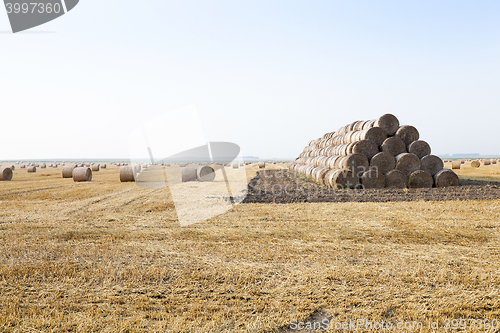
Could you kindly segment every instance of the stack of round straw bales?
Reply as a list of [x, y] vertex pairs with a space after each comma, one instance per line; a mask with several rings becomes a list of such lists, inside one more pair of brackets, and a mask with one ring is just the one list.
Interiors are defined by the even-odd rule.
[[335, 132], [327, 133], [321, 138], [310, 141], [303, 151], [289, 166], [289, 170], [296, 173], [302, 174], [320, 184], [335, 188], [357, 187], [361, 185], [365, 188], [421, 188], [454, 186], [459, 185], [458, 176], [452, 171], [444, 168], [444, 162], [438, 157], [431, 154], [431, 146], [420, 138], [419, 132], [415, 127], [407, 125], [401, 127], [398, 119], [394, 115], [386, 114], [376, 120], [366, 121], [357, 121], [342, 127]]

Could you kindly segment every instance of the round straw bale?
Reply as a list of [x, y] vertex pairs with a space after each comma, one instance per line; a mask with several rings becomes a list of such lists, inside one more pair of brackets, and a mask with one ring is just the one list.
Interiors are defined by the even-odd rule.
[[457, 174], [451, 170], [449, 169], [442, 169], [434, 175], [434, 182], [436, 187], [438, 187], [459, 186], [460, 184], [459, 178]]
[[402, 172], [407, 176], [408, 176], [414, 171], [420, 169], [420, 161], [418, 157], [414, 154], [408, 153], [403, 153], [396, 156], [396, 169]]
[[210, 182], [214, 181], [216, 175], [214, 169], [210, 166], [201, 166], [196, 169], [196, 172], [198, 181], [206, 182]]
[[133, 170], [133, 171], [135, 174], [136, 175], [142, 171], [141, 165], [140, 164], [136, 164], [131, 166]]
[[452, 161], [452, 169], [460, 169], [461, 167], [461, 161], [459, 160], [455, 160], [457, 161]]
[[239, 163], [235, 162], [232, 164], [232, 168], [234, 169], [238, 169], [239, 167]]
[[377, 119], [374, 125], [376, 127], [378, 127], [384, 129], [386, 133], [390, 136], [394, 135], [398, 129], [400, 124], [399, 125], [399, 121], [394, 115], [390, 114], [386, 114]]
[[478, 160], [475, 160], [471, 162], [471, 167], [478, 168], [479, 168], [481, 164]]
[[197, 178], [197, 169], [194, 167], [183, 167], [181, 168], [182, 182], [187, 182], [198, 179]]
[[44, 163], [39, 167], [42, 168], [46, 168], [46, 164]]
[[383, 175], [394, 169], [396, 165], [396, 161], [393, 155], [385, 152], [380, 152], [373, 157], [370, 162], [370, 168], [372, 169], [376, 169]]
[[27, 166], [23, 164], [21, 165], [20, 166], [21, 169], [25, 169], [26, 167]]
[[401, 189], [407, 187], [407, 177], [405, 174], [398, 170], [395, 169], [390, 171], [385, 175], [385, 186], [388, 188], [397, 188]]
[[362, 154], [366, 156], [369, 160], [374, 156], [379, 153], [378, 147], [376, 143], [370, 140], [361, 140], [353, 145], [352, 148], [352, 153]]
[[92, 164], [91, 170], [94, 171], [99, 171], [100, 169], [100, 164], [94, 164], [93, 166]]
[[334, 188], [340, 188], [344, 189], [349, 188], [353, 188], [359, 185], [359, 179], [354, 173], [349, 170], [345, 169], [339, 169], [330, 174], [327, 180], [325, 176], [325, 183], [329, 185]]
[[0, 181], [8, 181], [12, 180], [13, 174], [13, 173], [11, 168], [3, 167], [5, 168], [0, 168]]
[[427, 155], [421, 159], [421, 169], [428, 172], [432, 176], [433, 176], [438, 172], [444, 168], [444, 164], [442, 160], [438, 156], [432, 155]]
[[13, 165], [10, 167], [13, 172], [15, 170], [15, 166]]
[[62, 177], [65, 178], [72, 178], [73, 176], [72, 174], [75, 167], [73, 166], [67, 166], [63, 168], [62, 173]]
[[79, 167], [74, 169], [72, 174], [74, 182], [90, 182], [92, 179], [92, 170], [88, 167]]
[[368, 158], [364, 155], [362, 154], [358, 154], [354, 153], [356, 154], [351, 154], [343, 158], [341, 162], [340, 167], [343, 169], [347, 169], [353, 172], [358, 179], [362, 174], [368, 170], [369, 166]]
[[425, 156], [430, 155], [431, 153], [431, 148], [429, 144], [425, 141], [421, 140], [417, 140], [409, 144], [408, 148], [408, 152], [416, 155], [421, 159]]
[[120, 181], [123, 182], [135, 182], [135, 178], [137, 173], [135, 173], [133, 167], [129, 166], [121, 166], [120, 169]]
[[[491, 159], [491, 164], [497, 164], [497, 161], [495, 159]], [[13, 170], [14, 170], [14, 169], [13, 168]]]
[[265, 168], [265, 162], [262, 162], [262, 161], [258, 163], [259, 168], [261, 169]]
[[36, 173], [36, 166], [30, 166], [27, 168], [27, 172], [30, 173]]
[[381, 147], [381, 151], [386, 152], [394, 156], [396, 156], [402, 153], [406, 153], [406, 145], [403, 140], [398, 137], [394, 136], [395, 137], [390, 137], [385, 140], [382, 144]]
[[406, 145], [409, 145], [415, 141], [419, 140], [419, 134], [418, 130], [414, 127], [409, 125], [405, 125], [400, 127], [399, 128], [395, 135], [400, 138], [404, 141]]
[[101, 167], [102, 169], [106, 169], [107, 167], [107, 165], [106, 164], [102, 164]]
[[421, 170], [417, 170], [410, 174], [410, 175], [408, 179], [408, 187], [411, 188], [432, 188], [434, 181], [432, 177], [427, 171]]
[[383, 174], [381, 173], [376, 169], [370, 169], [363, 174], [361, 178], [361, 184], [362, 184], [364, 188], [368, 189], [375, 188], [384, 188], [385, 186], [385, 178]]
[[484, 159], [482, 162], [484, 163], [482, 164], [486, 166], [491, 165], [491, 160], [487, 159]]
[[365, 139], [370, 140], [374, 142], [379, 146], [387, 139], [387, 133], [381, 128], [377, 127], [373, 127], [362, 131], [360, 139]]

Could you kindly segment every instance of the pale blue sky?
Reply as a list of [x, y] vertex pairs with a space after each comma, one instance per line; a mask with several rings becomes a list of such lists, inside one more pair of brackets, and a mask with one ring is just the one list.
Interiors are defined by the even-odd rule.
[[[0, 34], [0, 107], [2, 118], [0, 133], [3, 142], [0, 159], [55, 158], [115, 158], [128, 156], [128, 136], [138, 123], [165, 112], [194, 105], [198, 109], [208, 141], [230, 141], [241, 145], [243, 155], [266, 157], [295, 157], [309, 141], [355, 120], [371, 119], [388, 112], [397, 115], [402, 124], [413, 124], [437, 154], [474, 152], [499, 155], [500, 91], [500, 1], [170, 1], [82, 0], [76, 8], [57, 20], [35, 28], [31, 32], [49, 31], [53, 33]], [[0, 31], [7, 32], [10, 28], [6, 11], [0, 11]]]

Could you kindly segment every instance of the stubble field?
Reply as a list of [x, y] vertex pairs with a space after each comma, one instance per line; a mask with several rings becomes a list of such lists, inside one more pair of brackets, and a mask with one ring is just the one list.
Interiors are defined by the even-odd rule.
[[[90, 332], [288, 332], [292, 321], [312, 322], [327, 319], [333, 323], [360, 319], [389, 322], [422, 322], [425, 333], [428, 321], [438, 321], [442, 329], [446, 320], [463, 319], [500, 320], [500, 200], [262, 204], [246, 203], [207, 221], [184, 227], [179, 225], [173, 201], [168, 189], [142, 189], [131, 183], [120, 183], [116, 166], [95, 173], [91, 183], [77, 183], [60, 177], [61, 169], [39, 169], [36, 174], [28, 174], [25, 169], [15, 169], [12, 182], [0, 182], [0, 332]], [[494, 183], [500, 181], [500, 166], [475, 168], [466, 167], [456, 173], [462, 178]], [[248, 181], [254, 177], [259, 168], [250, 165], [247, 170]], [[487, 331], [467, 326], [466, 331]], [[285, 165], [271, 165], [271, 169], [285, 168]]]

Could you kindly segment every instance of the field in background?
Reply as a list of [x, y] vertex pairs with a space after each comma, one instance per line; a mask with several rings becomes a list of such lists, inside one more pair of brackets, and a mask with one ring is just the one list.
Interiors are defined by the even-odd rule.
[[[180, 228], [169, 191], [141, 189], [133, 183], [119, 183], [117, 167], [95, 172], [92, 183], [77, 183], [60, 177], [61, 169], [38, 169], [36, 175], [17, 168], [12, 182], [0, 182], [0, 331], [35, 332], [66, 331], [85, 332], [96, 330], [115, 332], [262, 332], [285, 331], [292, 319], [303, 321], [328, 317], [337, 322], [362, 318], [380, 321], [421, 321], [459, 318], [500, 319], [500, 201], [362, 203], [243, 204], [206, 222]], [[500, 182], [500, 164], [474, 169], [466, 166], [456, 172], [463, 178]], [[248, 180], [254, 177], [258, 168], [252, 165], [247, 171]], [[268, 165], [269, 168], [284, 168], [286, 165]]]

